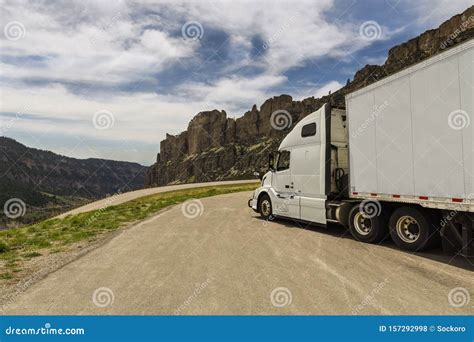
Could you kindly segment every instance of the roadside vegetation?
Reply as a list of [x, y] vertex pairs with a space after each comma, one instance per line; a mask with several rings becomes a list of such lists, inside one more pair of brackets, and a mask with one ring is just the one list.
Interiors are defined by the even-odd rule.
[[257, 182], [242, 184], [215, 186], [197, 188], [166, 192], [143, 197], [118, 205], [104, 207], [94, 211], [67, 216], [63, 219], [54, 218], [46, 220], [36, 224], [0, 231], [0, 280], [11, 280], [19, 277], [25, 264], [32, 259], [53, 253], [66, 252], [70, 246], [78, 243], [85, 244], [93, 242], [103, 235], [134, 222], [139, 221], [151, 216], [160, 210], [169, 206], [181, 203], [189, 199], [195, 199], [229, 193], [254, 190], [257, 186]]

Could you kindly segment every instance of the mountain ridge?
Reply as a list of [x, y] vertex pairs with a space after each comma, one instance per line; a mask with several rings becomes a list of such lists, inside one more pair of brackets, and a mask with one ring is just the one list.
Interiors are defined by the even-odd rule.
[[102, 198], [115, 193], [139, 189], [143, 186], [146, 167], [137, 163], [110, 160], [95, 158], [79, 159], [60, 155], [53, 152], [26, 146], [11, 138], [0, 136], [0, 203], [3, 207], [11, 199], [21, 200], [25, 205], [25, 214], [15, 219], [9, 219], [6, 208], [1, 212], [0, 221], [0, 227], [34, 222], [70, 209], [96, 199]]

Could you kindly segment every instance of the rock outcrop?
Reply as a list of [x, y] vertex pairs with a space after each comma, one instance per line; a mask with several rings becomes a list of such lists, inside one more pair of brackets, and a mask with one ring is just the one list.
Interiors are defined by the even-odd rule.
[[[474, 37], [474, 5], [461, 14], [455, 16], [442, 24], [436, 29], [428, 30], [419, 36], [389, 50], [386, 62], [382, 65], [367, 65], [356, 73], [353, 80], [333, 94], [319, 98], [310, 97], [301, 101], [294, 101], [290, 95], [277, 96], [267, 100], [259, 108], [255, 105], [241, 117], [235, 120], [227, 117], [225, 111], [216, 110], [198, 113], [189, 124], [187, 130], [176, 136], [167, 134], [166, 139], [162, 141], [156, 163], [149, 168], [145, 177], [145, 186], [149, 187], [169, 184], [245, 178], [251, 178], [254, 171], [264, 171], [267, 166], [267, 156], [270, 151], [275, 150], [284, 136], [300, 119], [321, 107], [324, 103], [329, 102], [334, 106], [343, 108], [345, 95], [453, 46]], [[275, 121], [271, 119], [272, 114], [279, 110], [287, 111], [291, 116], [286, 118], [290, 123], [285, 130], [274, 129]]]

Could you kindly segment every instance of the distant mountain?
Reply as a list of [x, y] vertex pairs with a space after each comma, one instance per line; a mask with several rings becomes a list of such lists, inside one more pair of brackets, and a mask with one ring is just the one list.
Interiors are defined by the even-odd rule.
[[[51, 152], [28, 147], [10, 138], [0, 137], [0, 210], [0, 228], [9, 225], [16, 225], [20, 223], [29, 223], [67, 210], [78, 205], [119, 192], [123, 192], [142, 188], [144, 184], [144, 174], [146, 167], [136, 163], [97, 159], [78, 159], [62, 156]], [[25, 203], [26, 213], [13, 220], [7, 217], [8, 210], [4, 209], [5, 203], [16, 197]]]

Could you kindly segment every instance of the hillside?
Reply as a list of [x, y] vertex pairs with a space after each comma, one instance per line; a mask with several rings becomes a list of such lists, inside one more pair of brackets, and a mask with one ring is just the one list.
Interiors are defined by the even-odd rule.
[[[161, 142], [156, 162], [148, 169], [145, 180], [147, 187], [160, 185], [193, 182], [249, 178], [254, 171], [264, 171], [267, 167], [267, 154], [277, 148], [281, 140], [298, 121], [327, 102], [342, 109], [345, 105], [344, 100], [345, 95], [438, 53], [458, 43], [474, 38], [474, 5], [460, 14], [456, 15], [436, 28], [425, 32], [419, 36], [389, 50], [387, 59], [383, 65], [367, 65], [356, 73], [352, 81], [342, 88], [330, 95], [319, 98], [310, 97], [301, 101], [294, 101], [290, 95], [277, 96], [265, 101], [259, 108], [255, 105], [241, 117], [236, 119], [228, 118], [224, 110], [215, 110], [198, 113], [189, 123], [187, 130], [175, 136], [167, 134], [166, 139]], [[278, 110], [287, 110], [291, 115], [291, 125], [282, 130], [273, 129], [271, 120], [272, 114]]]
[[3, 209], [0, 218], [0, 228], [7, 226], [33, 222], [67, 210], [92, 200], [116, 193], [138, 189], [143, 187], [145, 167], [135, 163], [96, 159], [78, 159], [66, 157], [51, 152], [28, 147], [10, 138], [0, 137], [0, 203], [3, 207], [7, 201], [13, 198], [17, 198], [24, 202], [26, 207], [25, 214], [15, 219], [9, 219]]

